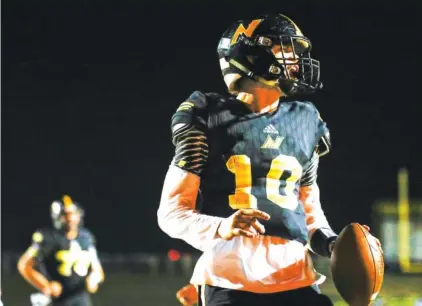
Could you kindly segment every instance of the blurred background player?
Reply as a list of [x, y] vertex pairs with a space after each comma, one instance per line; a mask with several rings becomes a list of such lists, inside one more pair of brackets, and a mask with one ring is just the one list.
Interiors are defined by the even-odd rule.
[[[161, 229], [173, 238], [182, 239], [203, 252], [195, 267], [191, 283], [199, 286], [199, 305], [215, 306], [220, 305], [333, 305], [327, 296], [322, 295], [316, 285], [320, 282], [320, 275], [315, 272], [308, 250], [309, 246], [318, 255], [329, 257], [337, 236], [328, 223], [320, 204], [317, 172], [320, 157], [328, 153], [331, 147], [328, 128], [311, 102], [298, 100], [294, 95], [314, 92], [322, 87], [319, 62], [311, 57], [311, 42], [291, 19], [281, 14], [269, 14], [246, 20], [237, 21], [224, 32], [218, 47], [221, 70], [230, 95], [195, 91], [178, 109], [172, 118], [173, 143], [177, 149], [165, 178], [158, 215], [158, 222]], [[201, 208], [194, 207], [199, 189], [202, 197]]]
[[18, 269], [20, 273], [27, 281], [41, 292], [44, 296], [36, 295], [31, 297], [33, 304], [48, 303], [50, 299], [53, 306], [87, 306], [92, 305], [90, 294], [96, 292], [100, 283], [104, 282], [104, 274], [102, 266], [97, 255], [94, 235], [83, 226], [84, 211], [80, 205], [74, 202], [69, 196], [65, 195], [61, 201], [54, 201], [51, 205], [51, 216], [54, 227], [42, 229], [35, 232], [32, 237], [32, 244], [20, 258], [18, 262]]

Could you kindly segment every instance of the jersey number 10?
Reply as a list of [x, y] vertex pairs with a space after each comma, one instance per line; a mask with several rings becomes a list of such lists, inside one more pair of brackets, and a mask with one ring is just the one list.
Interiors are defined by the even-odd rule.
[[[266, 176], [265, 181], [266, 195], [269, 200], [283, 208], [291, 210], [295, 210], [298, 205], [298, 200], [294, 193], [296, 185], [302, 174], [302, 168], [297, 159], [291, 156], [279, 155], [272, 160], [269, 171]], [[235, 174], [235, 193], [229, 196], [229, 204], [233, 209], [252, 208], [257, 208], [257, 198], [252, 193], [252, 170], [250, 158], [246, 155], [232, 155], [227, 161], [226, 165], [229, 171]]]

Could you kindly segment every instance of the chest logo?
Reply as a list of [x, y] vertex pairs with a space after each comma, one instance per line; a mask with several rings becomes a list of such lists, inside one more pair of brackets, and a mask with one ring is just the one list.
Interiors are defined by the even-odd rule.
[[276, 128], [271, 124], [267, 125], [264, 129], [263, 132], [267, 134], [277, 134], [278, 136], [278, 132]]
[[73, 272], [82, 277], [87, 276], [90, 264], [90, 255], [88, 251], [82, 250], [78, 242], [72, 240], [69, 250], [61, 250], [56, 253], [56, 258], [60, 263], [58, 269], [59, 273], [66, 277], [70, 277]]
[[[267, 138], [266, 139], [261, 147], [263, 149], [279, 149], [284, 139], [284, 137], [280, 136], [275, 136], [279, 134], [276, 128], [271, 123], [264, 128], [263, 133], [267, 134]], [[275, 138], [275, 139], [270, 135], [273, 134]]]
[[269, 134], [261, 147], [263, 149], [279, 149], [284, 139], [284, 137], [278, 136], [275, 139], [275, 141]]

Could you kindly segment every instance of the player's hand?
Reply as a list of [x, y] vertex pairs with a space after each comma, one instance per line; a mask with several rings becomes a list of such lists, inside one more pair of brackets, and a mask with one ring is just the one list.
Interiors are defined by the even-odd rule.
[[370, 229], [370, 227], [366, 225], [362, 225], [362, 226], [368, 233], [373, 239], [379, 247], [382, 253], [383, 253], [382, 246], [380, 242], [376, 237], [369, 233]]
[[97, 279], [96, 274], [95, 276], [92, 272], [86, 279], [86, 286], [89, 293], [93, 294], [97, 292], [98, 290], [99, 285], [99, 281]]
[[62, 286], [59, 282], [55, 281], [50, 281], [48, 287], [41, 291], [47, 296], [58, 297], [61, 295], [62, 291]]
[[234, 213], [230, 216], [224, 219], [220, 224], [217, 231], [218, 235], [222, 238], [226, 240], [230, 240], [236, 236], [242, 236], [250, 238], [253, 238], [265, 233], [265, 229], [263, 225], [257, 219], [270, 220], [270, 215], [262, 211], [255, 209], [240, 209]]
[[191, 284], [189, 284], [182, 288], [176, 293], [176, 297], [181, 304], [185, 306], [191, 306], [195, 305], [198, 301], [198, 294], [197, 290], [195, 286]]

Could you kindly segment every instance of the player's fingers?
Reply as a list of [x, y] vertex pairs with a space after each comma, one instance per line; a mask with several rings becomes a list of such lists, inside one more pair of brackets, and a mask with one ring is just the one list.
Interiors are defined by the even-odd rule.
[[247, 215], [242, 215], [242, 214], [236, 217], [235, 222], [245, 223], [250, 224], [254, 222], [257, 218], [256, 217]]
[[232, 232], [234, 236], [242, 236], [250, 238], [255, 238], [256, 236], [257, 235], [250, 231], [245, 229], [235, 228]]
[[251, 216], [257, 218], [265, 220], [269, 220], [270, 219], [270, 215], [267, 213], [257, 209], [240, 209], [239, 211], [241, 215], [247, 216]]
[[263, 234], [265, 233], [265, 227], [257, 220], [253, 220], [255, 221], [251, 223], [252, 226], [258, 233]]
[[239, 228], [244, 229], [250, 227], [251, 223], [252, 222], [242, 221], [238, 220], [240, 221], [235, 222], [233, 225], [234, 228]]
[[370, 231], [370, 227], [366, 225], [362, 225], [362, 226], [365, 230], [369, 232]]
[[233, 225], [233, 228], [237, 228], [248, 231], [252, 232], [256, 238], [260, 233], [256, 230], [251, 223], [252, 222], [238, 222]]

